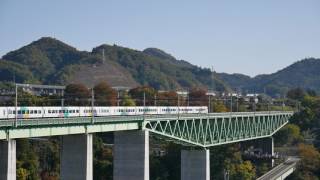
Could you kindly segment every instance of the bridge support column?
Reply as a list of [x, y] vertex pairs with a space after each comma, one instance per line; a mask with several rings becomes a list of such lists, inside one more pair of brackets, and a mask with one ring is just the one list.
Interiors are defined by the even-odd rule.
[[257, 142], [257, 146], [262, 150], [262, 154], [266, 154], [273, 157], [270, 157], [270, 161], [267, 163], [271, 163], [269, 164], [272, 168], [274, 165], [274, 160], [273, 158], [275, 154], [274, 153], [274, 142], [273, 137], [266, 137], [268, 138], [259, 139]]
[[16, 178], [16, 141], [14, 140], [10, 140], [6, 141], [0, 141], [0, 179], [3, 180], [15, 180]]
[[149, 131], [120, 131], [114, 133], [114, 153], [113, 151], [114, 157], [114, 165], [113, 176], [114, 180], [149, 180]]
[[92, 134], [82, 134], [80, 135], [70, 135], [62, 136], [61, 158], [60, 173], [60, 180], [93, 180], [93, 149], [92, 138], [93, 140]]
[[265, 141], [265, 145], [264, 150], [266, 153], [271, 155], [272, 157], [270, 161], [271, 167], [274, 167], [274, 154], [275, 156], [274, 149], [274, 141], [273, 137], [269, 137], [271, 138], [266, 138]]
[[208, 150], [182, 150], [181, 153], [181, 180], [196, 180], [194, 179], [201, 180], [210, 180], [210, 151]]

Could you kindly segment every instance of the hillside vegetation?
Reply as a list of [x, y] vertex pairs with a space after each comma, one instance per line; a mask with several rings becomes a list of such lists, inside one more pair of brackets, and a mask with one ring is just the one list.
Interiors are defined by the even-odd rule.
[[220, 78], [234, 89], [241, 89], [245, 91], [254, 92], [266, 92], [267, 94], [274, 95], [282, 96], [290, 89], [299, 87], [306, 90], [314, 90], [320, 93], [320, 59], [312, 58], [308, 58], [297, 62], [275, 73], [267, 75], [259, 75], [253, 78], [244, 75], [238, 74], [227, 74], [223, 73], [219, 74]]
[[213, 77], [209, 68], [201, 68], [191, 64], [183, 60], [178, 60], [173, 56], [157, 48], [148, 48], [142, 51], [135, 50], [115, 45], [110, 45], [104, 44], [96, 47], [90, 52], [84, 51], [80, 51], [75, 48], [56, 39], [48, 37], [44, 37], [21, 48], [6, 54], [0, 60], [0, 82], [12, 82], [14, 79], [18, 82], [23, 83], [58, 84], [82, 83], [90, 87], [103, 81], [107, 82], [113, 86], [124, 86], [135, 87], [141, 85], [147, 85], [160, 90], [201, 88], [213, 88], [218, 91], [239, 91], [251, 93], [255, 92], [260, 93], [265, 92], [266, 94], [279, 97], [284, 95], [290, 89], [299, 87], [308, 90], [314, 90], [320, 93], [320, 59], [312, 58], [308, 58], [297, 62], [275, 73], [266, 75], [259, 75], [252, 78], [242, 74], [237, 74], [215, 73]]
[[229, 89], [223, 82], [216, 78], [213, 79], [209, 69], [199, 67], [182, 60], [177, 60], [172, 56], [159, 49], [153, 48], [148, 48], [143, 51], [139, 51], [114, 45], [113, 46], [104, 44], [97, 47], [93, 48], [92, 52], [80, 51], [56, 39], [45, 37], [31, 43], [17, 50], [10, 52], [2, 57], [0, 61], [0, 73], [1, 81], [13, 81], [14, 76], [17, 82], [25, 82], [49, 84], [83, 83], [90, 87], [102, 81], [106, 81], [113, 86], [129, 86], [134, 87], [138, 85], [146, 85], [151, 86], [157, 89], [169, 89], [201, 87], [205, 88], [212, 87], [214, 82], [216, 89], [222, 91]]

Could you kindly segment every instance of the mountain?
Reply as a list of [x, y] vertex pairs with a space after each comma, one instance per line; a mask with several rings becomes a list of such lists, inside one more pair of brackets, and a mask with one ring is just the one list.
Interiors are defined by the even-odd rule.
[[256, 92], [266, 92], [266, 93], [274, 96], [276, 95], [281, 96], [290, 89], [299, 87], [305, 89], [310, 89], [315, 91], [320, 92], [320, 59], [314, 58], [306, 58], [295, 63], [277, 72], [271, 74], [265, 75], [259, 75], [253, 78], [244, 75], [238, 74], [230, 74], [220, 73], [218, 77], [229, 85], [234, 89], [242, 89], [243, 91]]
[[216, 90], [231, 90], [217, 77], [212, 78], [211, 70], [193, 65], [183, 60], [178, 60], [171, 55], [159, 49], [153, 48], [148, 48], [142, 51], [139, 51], [115, 45], [108, 45], [104, 44], [96, 47], [90, 52], [84, 51], [80, 51], [73, 47], [63, 42], [53, 38], [48, 37], [44, 37], [21, 48], [8, 53], [1, 58], [0, 63], [0, 81], [5, 82], [11, 81], [15, 78], [16, 82], [23, 83], [54, 84], [83, 83], [90, 87], [102, 81], [106, 81], [113, 86], [125, 86], [134, 87], [140, 85], [148, 85], [158, 89], [171, 89], [200, 87], [209, 88], [215, 85]]

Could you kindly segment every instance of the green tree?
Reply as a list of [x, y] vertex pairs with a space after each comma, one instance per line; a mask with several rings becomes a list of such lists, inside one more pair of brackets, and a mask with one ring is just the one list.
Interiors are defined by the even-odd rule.
[[27, 178], [29, 175], [27, 170], [23, 168], [18, 168], [16, 172], [17, 178], [17, 180], [27, 180]]
[[103, 135], [101, 135], [96, 134], [93, 138], [94, 159], [93, 161], [94, 171], [94, 175], [93, 179], [96, 180], [112, 180], [113, 175], [112, 170], [112, 149], [104, 146]]
[[292, 124], [288, 124], [283, 128], [278, 131], [275, 136], [277, 146], [278, 145], [283, 145], [287, 144], [288, 145], [292, 145], [293, 143], [297, 143], [302, 141], [303, 137], [301, 135], [299, 126]]
[[214, 101], [212, 105], [210, 106], [213, 108], [213, 112], [228, 112], [228, 110], [226, 106], [220, 101]]
[[28, 139], [21, 139], [17, 140], [17, 149], [20, 151], [17, 151], [17, 169], [22, 168], [26, 170], [28, 175], [27, 178], [27, 179], [31, 179], [35, 180], [39, 179], [39, 173], [38, 175], [39, 166], [39, 160], [37, 154], [36, 154], [32, 145]]
[[236, 173], [232, 175], [233, 179], [238, 180], [253, 180], [255, 177], [255, 169], [251, 162], [249, 161], [244, 161], [243, 163], [236, 165]]
[[135, 101], [128, 95], [124, 95], [124, 96], [121, 102], [121, 106], [136, 106]]
[[291, 99], [298, 100], [302, 100], [304, 98], [305, 94], [304, 90], [301, 88], [294, 88], [296, 89], [292, 89], [287, 92], [287, 97]]

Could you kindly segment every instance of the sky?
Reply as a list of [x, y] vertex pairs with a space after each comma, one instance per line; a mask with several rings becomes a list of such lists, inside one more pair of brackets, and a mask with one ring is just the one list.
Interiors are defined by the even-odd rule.
[[149, 0], [62, 0], [0, 0], [0, 57], [11, 51], [28, 44], [42, 37], [53, 37], [81, 50], [91, 51], [95, 47], [102, 44], [115, 44], [133, 49], [142, 50], [149, 47], [155, 47], [163, 50], [176, 57], [202, 67], [213, 67], [216, 72], [241, 73], [253, 76], [260, 74], [273, 73], [297, 61], [307, 57], [320, 57], [320, 0], [314, 0], [201, 0], [197, 1], [189, 0], [163, 0], [159, 1]]

